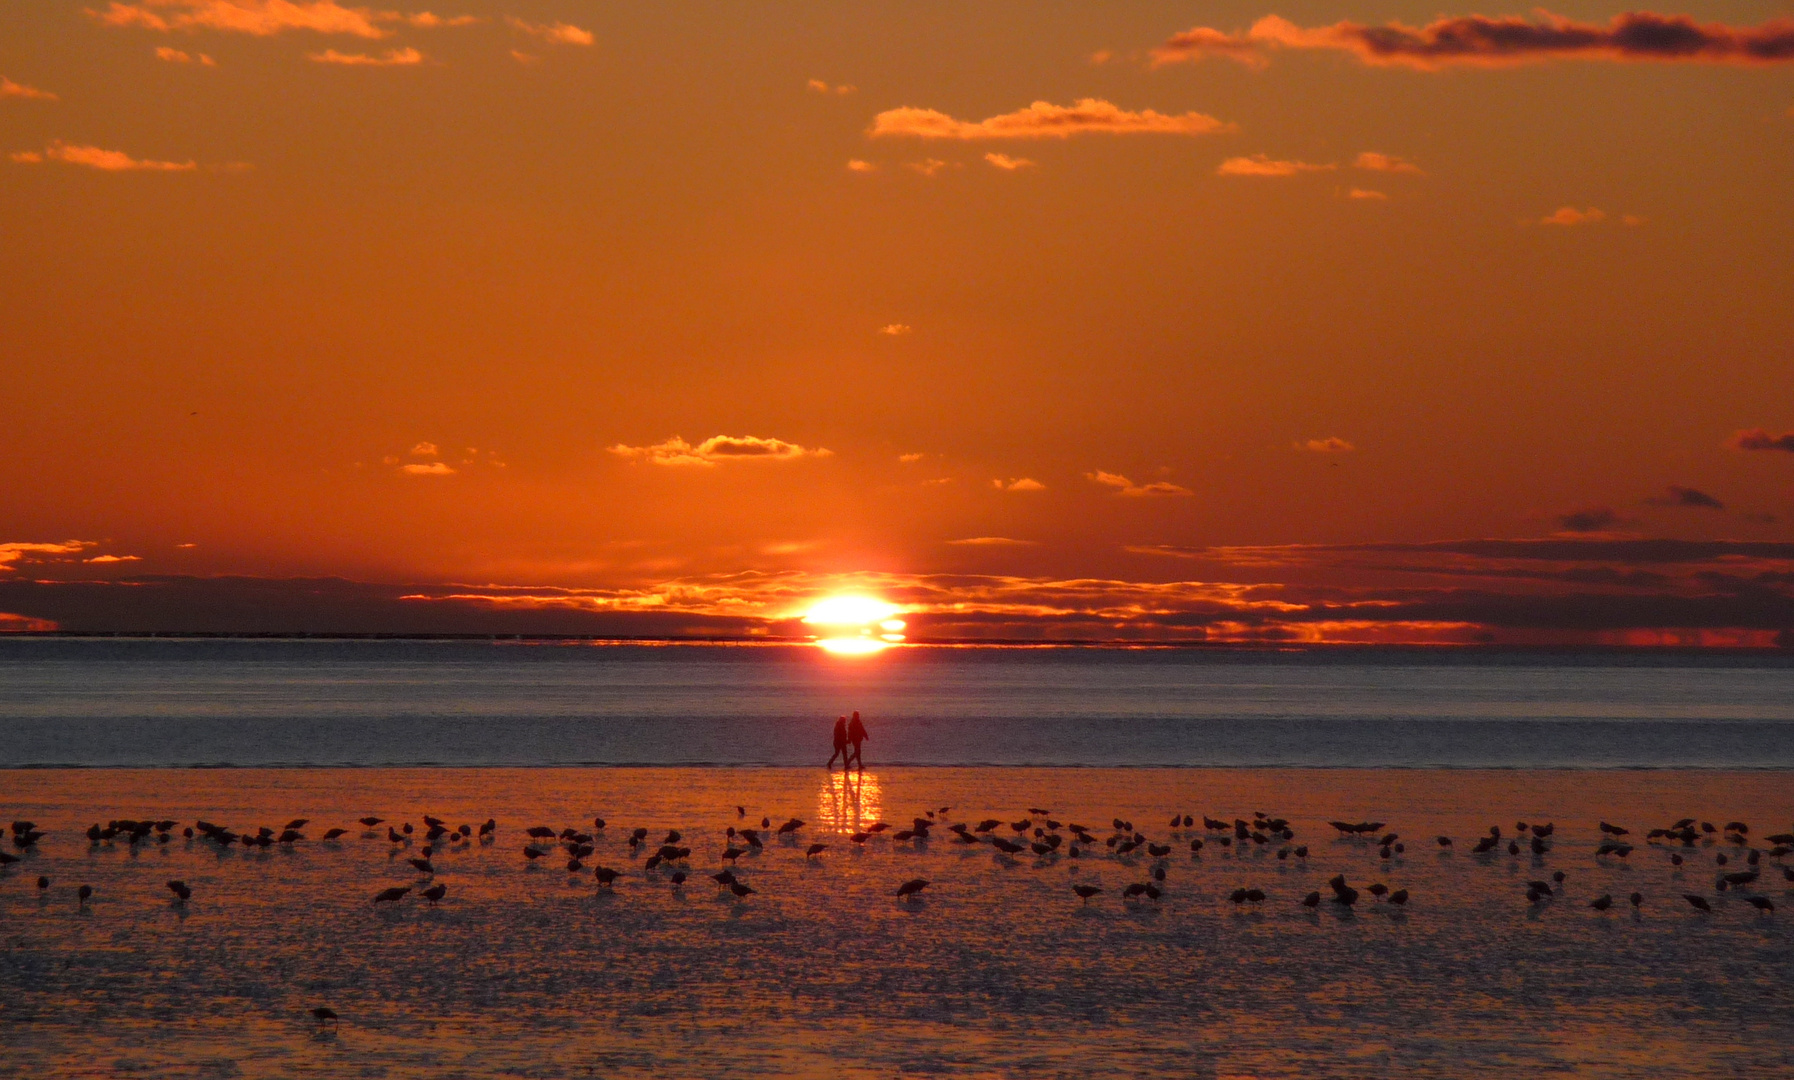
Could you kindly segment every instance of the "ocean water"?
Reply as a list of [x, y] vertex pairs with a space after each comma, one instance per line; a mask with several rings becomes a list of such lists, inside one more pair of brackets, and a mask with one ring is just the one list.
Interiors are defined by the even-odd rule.
[[[1794, 787], [1777, 771], [872, 768], [855, 782], [814, 768], [23, 770], [1, 776], [0, 814], [33, 821], [48, 834], [0, 874], [0, 1075], [27, 1077], [283, 1078], [642, 1077], [1458, 1078], [1527, 1076], [1732, 1078], [1794, 1076], [1794, 934], [1781, 858], [1765, 855], [1761, 881], [1718, 893], [1719, 855], [1737, 869], [1748, 846], [1709, 836], [1690, 847], [1640, 844], [1628, 859], [1595, 854], [1602, 819], [1641, 831], [1686, 816], [1748, 822], [1754, 840], [1794, 823]], [[850, 837], [875, 819], [902, 825], [930, 810], [953, 821], [1045, 822], [1031, 807], [1110, 836], [1117, 816], [1172, 850], [1165, 858], [1115, 854], [1100, 842], [1082, 856], [1008, 857], [985, 844]], [[254, 851], [197, 840], [89, 843], [80, 831], [95, 820], [163, 816], [245, 829], [310, 817], [303, 840]], [[427, 876], [407, 863], [422, 848], [353, 824], [362, 814], [420, 823], [425, 813], [472, 824], [496, 818], [497, 838], [436, 851]], [[1245, 818], [1260, 810], [1288, 818], [1306, 857], [1168, 825], [1171, 813]], [[734, 864], [754, 893], [740, 900], [712, 885], [730, 827], [797, 816], [806, 824]], [[563, 852], [531, 862], [522, 855], [527, 826], [590, 827], [606, 818], [585, 871], [568, 872]], [[681, 831], [692, 877], [680, 888], [624, 842], [630, 828]], [[1547, 854], [1470, 853], [1470, 838], [1521, 821], [1557, 825]], [[1324, 822], [1335, 817], [1381, 821], [1407, 848], [1384, 859], [1369, 840], [1342, 840]], [[1336, 873], [1366, 892], [1354, 908], [1299, 903]], [[1125, 900], [1123, 888], [1165, 871], [1160, 900]], [[1562, 871], [1552, 899], [1529, 903], [1525, 883]], [[1405, 908], [1373, 899], [1370, 883], [1411, 890]], [[612, 889], [596, 887], [593, 864], [623, 872]], [[413, 887], [397, 905], [371, 903], [382, 888]], [[913, 903], [894, 894], [914, 877], [931, 882]], [[1234, 888], [1262, 888], [1262, 904], [1232, 904]], [[433, 907], [417, 891], [433, 881], [448, 891]], [[340, 1017], [322, 1029], [308, 1011], [324, 1005]], [[174, 878], [193, 890], [183, 906], [164, 885]], [[1687, 905], [1686, 891], [1709, 898], [1710, 914]], [[1605, 913], [1588, 907], [1602, 893], [1620, 900]], [[1762, 915], [1744, 897], [1784, 906]], [[1104, 890], [1084, 904], [1075, 883]]]
[[590, 646], [454, 641], [0, 639], [0, 766], [478, 766], [679, 765], [794, 767], [824, 762], [834, 717], [857, 708], [868, 720], [867, 762], [884, 766], [1647, 768], [1794, 769], [1794, 657], [1671, 653], [905, 648], [865, 657], [838, 657], [811, 647]]

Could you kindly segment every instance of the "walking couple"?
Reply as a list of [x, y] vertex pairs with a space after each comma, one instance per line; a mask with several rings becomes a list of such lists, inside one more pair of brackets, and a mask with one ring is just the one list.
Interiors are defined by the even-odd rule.
[[851, 768], [863, 770], [862, 745], [868, 736], [858, 711], [854, 711], [850, 719], [845, 716], [838, 718], [833, 733], [833, 752], [826, 766], [831, 770], [837, 758], [841, 759], [844, 771]]

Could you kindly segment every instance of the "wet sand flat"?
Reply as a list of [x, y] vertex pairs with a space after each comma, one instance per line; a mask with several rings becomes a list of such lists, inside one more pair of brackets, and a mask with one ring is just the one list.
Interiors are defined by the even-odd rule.
[[[1644, 845], [1644, 830], [1682, 817], [1751, 823], [1753, 838], [1794, 829], [1794, 785], [1780, 772], [917, 768], [870, 770], [856, 786], [816, 769], [29, 770], [0, 774], [0, 812], [49, 833], [0, 877], [0, 1074], [49, 1076], [446, 1077], [708, 1076], [1453, 1077], [1533, 1073], [1628, 1077], [1794, 1075], [1794, 946], [1785, 911], [1760, 915], [1743, 897], [1794, 902], [1776, 858], [1746, 890], [1715, 891], [1717, 873], [1741, 868], [1742, 844]], [[943, 806], [949, 821], [1022, 820], [1034, 806], [1107, 837], [1123, 817], [1171, 855], [1010, 856], [936, 830], [926, 843], [847, 839], [875, 819], [898, 827]], [[239, 830], [309, 817], [305, 840], [255, 851], [197, 840], [89, 845], [86, 826], [121, 818], [206, 819]], [[1222, 847], [1209, 832], [1167, 826], [1172, 813], [1250, 819], [1256, 810], [1288, 819], [1308, 858], [1276, 859], [1277, 844]], [[433, 880], [449, 890], [434, 908], [417, 895], [432, 880], [412, 869], [426, 812], [458, 824], [498, 820], [497, 839], [436, 853]], [[757, 892], [741, 901], [712, 884], [729, 827], [760, 822], [806, 821], [805, 827], [739, 859], [737, 874]], [[606, 818], [582, 873], [569, 874], [564, 851], [526, 861], [527, 826], [589, 827]], [[1335, 874], [1411, 891], [1404, 910], [1363, 896], [1354, 909], [1298, 904]], [[1470, 854], [1475, 836], [1522, 821], [1557, 824], [1547, 855]], [[670, 828], [693, 850], [682, 890], [642, 863]], [[1407, 847], [1391, 858], [1326, 826], [1330, 819], [1383, 821]], [[1630, 858], [1595, 857], [1601, 819], [1633, 829]], [[364, 813], [420, 826], [404, 846], [353, 824]], [[1122, 899], [1157, 865], [1166, 870], [1160, 901]], [[1553, 900], [1528, 903], [1527, 881], [1567, 875]], [[321, 1031], [307, 1010], [322, 1004], [341, 1014], [340, 1028]], [[898, 900], [896, 886], [918, 876], [932, 882], [916, 902]], [[414, 886], [397, 905], [372, 905], [381, 888]], [[623, 871], [612, 890], [593, 883], [598, 864]], [[1230, 903], [1240, 887], [1263, 889], [1262, 905]], [[194, 898], [178, 906], [164, 882], [184, 880]], [[635, 826], [651, 830], [640, 854], [623, 842]], [[1084, 905], [1071, 890], [1079, 882], [1104, 889]], [[1682, 893], [1707, 896], [1714, 912], [1694, 912]], [[1605, 914], [1586, 906], [1604, 892], [1620, 901]], [[96, 890], [84, 911], [74, 895], [80, 883]]]

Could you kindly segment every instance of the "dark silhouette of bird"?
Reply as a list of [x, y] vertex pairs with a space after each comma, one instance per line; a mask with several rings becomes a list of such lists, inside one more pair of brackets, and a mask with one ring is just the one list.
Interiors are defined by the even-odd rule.
[[785, 835], [796, 831], [804, 827], [806, 823], [800, 819], [793, 817], [779, 827], [777, 831], [778, 835]]
[[1099, 887], [1091, 885], [1081, 884], [1073, 886], [1073, 890], [1080, 898], [1087, 905], [1089, 899], [1094, 896], [1099, 895], [1103, 890]]
[[546, 853], [532, 846], [527, 846], [523, 849], [523, 853], [527, 860], [533, 861], [543, 856]]
[[192, 893], [190, 888], [181, 880], [171, 880], [166, 883], [167, 887], [176, 897], [179, 902], [184, 903], [191, 898]]
[[670, 876], [669, 880], [673, 889], [677, 890], [682, 886], [687, 879], [687, 875], [685, 871], [677, 871]]
[[1441, 835], [1436, 838], [1437, 844], [1442, 848], [1452, 847], [1452, 839], [1448, 836]]
[[1684, 894], [1684, 899], [1697, 910], [1710, 913], [1712, 909], [1709, 903], [1704, 897], [1694, 894]]
[[1601, 832], [1614, 836], [1623, 836], [1629, 834], [1629, 830], [1625, 828], [1611, 824], [1603, 820], [1599, 822], [1599, 828]]
[[479, 826], [478, 835], [483, 838], [494, 833], [496, 828], [496, 824], [495, 819], [489, 818], [486, 822]]
[[1612, 896], [1608, 894], [1604, 894], [1589, 902], [1589, 906], [1595, 910], [1600, 911], [1606, 911], [1612, 906], [1613, 902]]
[[1745, 898], [1746, 902], [1761, 912], [1766, 913], [1772, 913], [1776, 910], [1774, 905], [1767, 897], [1754, 896]]
[[302, 829], [308, 824], [310, 819], [299, 818], [291, 820], [284, 828], [289, 831], [294, 831]]
[[39, 876], [36, 883], [37, 890], [47, 890], [51, 883], [50, 879], [46, 876]]
[[615, 881], [620, 875], [620, 871], [599, 865], [595, 870], [594, 876], [600, 887], [612, 887]]
[[1388, 902], [1399, 907], [1404, 906], [1408, 900], [1410, 895], [1407, 889], [1404, 888], [1393, 891], [1388, 897]]
[[326, 832], [322, 838], [326, 841], [333, 841], [346, 834], [348, 830], [341, 828], [333, 827]]
[[404, 838], [395, 830], [390, 825], [387, 831], [387, 839], [392, 843], [402, 843]]
[[387, 888], [375, 896], [373, 903], [377, 905], [383, 903], [396, 903], [412, 890], [410, 886]]
[[433, 874], [433, 866], [429, 859], [425, 858], [411, 858], [406, 860], [421, 873], [428, 875]]
[[79, 906], [84, 907], [93, 894], [94, 890], [90, 885], [84, 884], [77, 889], [78, 901]]
[[916, 895], [931, 884], [928, 879], [916, 878], [905, 882], [898, 887], [896, 895], [900, 897], [908, 897]]
[[328, 1024], [340, 1025], [338, 1014], [329, 1007], [316, 1007], [308, 1011], [316, 1019], [321, 1029]]
[[1634, 891], [1629, 897], [1629, 901], [1634, 908], [1638, 908], [1642, 905], [1644, 898], [1642, 893]]
[[821, 843], [812, 843], [805, 851], [806, 858], [812, 858], [820, 854], [827, 849], [828, 845]]
[[745, 884], [738, 881], [730, 883], [728, 887], [730, 891], [736, 898], [741, 899], [756, 893], [756, 890]]
[[421, 894], [433, 905], [444, 897], [446, 893], [446, 885], [438, 883], [424, 890]]
[[719, 889], [735, 883], [737, 879], [731, 871], [725, 869], [717, 874], [711, 875], [713, 880], [718, 884]]
[[1388, 887], [1381, 883], [1373, 883], [1367, 887], [1367, 891], [1380, 900], [1389, 893]]
[[721, 856], [723, 860], [733, 862], [746, 852], [746, 849], [740, 849], [731, 846], [726, 848]]
[[372, 828], [384, 822], [384, 819], [374, 816], [367, 816], [358, 819], [359, 823], [365, 827]]

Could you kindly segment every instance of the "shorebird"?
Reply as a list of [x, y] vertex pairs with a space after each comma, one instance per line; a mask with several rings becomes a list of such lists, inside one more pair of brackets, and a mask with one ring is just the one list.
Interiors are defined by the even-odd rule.
[[383, 903], [396, 903], [412, 890], [409, 886], [385, 889], [374, 898], [373, 903], [377, 905]]
[[422, 874], [429, 875], [433, 875], [433, 866], [429, 859], [425, 858], [410, 858], [407, 861]]
[[1642, 893], [1634, 891], [1629, 897], [1629, 901], [1634, 908], [1638, 908], [1642, 905], [1644, 898]]
[[756, 893], [756, 890], [745, 884], [738, 881], [730, 882], [728, 887], [731, 892], [736, 898], [741, 899]]
[[169, 890], [173, 892], [179, 902], [184, 903], [192, 896], [191, 889], [181, 880], [171, 880], [166, 883]]
[[308, 1011], [317, 1020], [321, 1030], [327, 1024], [336, 1024], [340, 1026], [338, 1015], [335, 1011], [327, 1007], [316, 1007]]
[[1073, 890], [1087, 906], [1089, 898], [1099, 894], [1104, 890], [1097, 886], [1080, 884], [1073, 886]]
[[612, 887], [615, 881], [620, 875], [620, 871], [606, 867], [600, 866], [595, 869], [595, 879], [600, 887]]
[[93, 894], [94, 891], [90, 885], [84, 884], [77, 889], [78, 901], [78, 906], [84, 907]]
[[1447, 848], [1452, 846], [1452, 839], [1448, 836], [1441, 835], [1436, 838], [1437, 844], [1442, 848]]
[[1746, 897], [1746, 902], [1761, 912], [1766, 913], [1772, 913], [1776, 910], [1774, 905], [1768, 898], [1757, 896]]
[[1388, 902], [1399, 907], [1404, 906], [1409, 898], [1409, 893], [1407, 889], [1403, 888], [1395, 891], [1389, 895]]
[[438, 883], [422, 891], [422, 895], [433, 905], [444, 897], [446, 893], [446, 885]]
[[1604, 894], [1589, 902], [1589, 906], [1595, 910], [1600, 911], [1606, 911], [1612, 906], [1613, 900], [1610, 894]]
[[1694, 894], [1683, 894], [1686, 901], [1697, 910], [1710, 913], [1712, 909], [1709, 903], [1704, 897]]
[[828, 845], [821, 843], [812, 843], [806, 850], [806, 858], [812, 858], [820, 854], [827, 849]]
[[368, 816], [358, 819], [360, 824], [370, 829], [384, 822], [384, 819], [374, 816]]
[[333, 841], [346, 834], [348, 830], [341, 828], [333, 827], [326, 832], [322, 838], [326, 841]]
[[1301, 902], [1302, 906], [1310, 908], [1318, 907], [1321, 897], [1319, 891], [1313, 891], [1306, 895]]
[[900, 897], [910, 897], [919, 893], [931, 883], [928, 879], [914, 878], [900, 885], [895, 894]]

